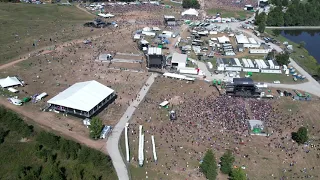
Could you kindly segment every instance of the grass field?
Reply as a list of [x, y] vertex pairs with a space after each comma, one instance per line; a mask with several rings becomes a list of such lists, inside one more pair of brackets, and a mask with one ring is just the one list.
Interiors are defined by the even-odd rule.
[[[298, 80], [299, 81], [294, 81], [292, 76], [287, 76], [284, 74], [276, 74], [258, 73], [253, 73], [253, 75], [251, 77], [254, 81], [259, 82], [264, 82], [273, 83], [275, 81], [281, 81], [279, 82], [289, 84], [302, 83], [308, 81], [306, 80], [302, 80], [304, 81]], [[244, 72], [242, 72], [240, 73], [241, 77], [243, 77], [247, 74]]]
[[254, 13], [251, 12], [242, 10], [238, 11], [232, 11], [221, 9], [210, 9], [206, 10], [208, 15], [217, 15], [215, 14], [220, 13], [221, 15], [221, 17], [227, 17], [231, 18], [229, 17], [241, 18], [245, 18], [250, 16]]
[[[319, 65], [314, 57], [310, 55], [309, 54], [307, 50], [303, 48], [299, 48], [299, 46], [298, 44], [291, 41], [280, 35], [275, 37], [271, 29], [266, 29], [266, 33], [272, 37], [273, 37], [282, 43], [286, 41], [291, 45], [293, 45], [294, 52], [290, 54], [290, 57], [296, 61], [299, 65], [309, 73], [313, 75], [317, 74], [317, 69], [319, 66]], [[302, 57], [303, 55], [303, 59]]]
[[[83, 23], [94, 18], [93, 16], [80, 10], [75, 6], [60, 6], [52, 4], [39, 5], [31, 4], [24, 4], [0, 3], [0, 57], [0, 65], [8, 62], [14, 58], [18, 58], [18, 56], [39, 48], [41, 47], [53, 45], [55, 41], [58, 43], [67, 41], [81, 37], [81, 35], [90, 33], [90, 31], [83, 30]], [[35, 48], [32, 44], [35, 43]], [[52, 42], [49, 41], [51, 37]]]

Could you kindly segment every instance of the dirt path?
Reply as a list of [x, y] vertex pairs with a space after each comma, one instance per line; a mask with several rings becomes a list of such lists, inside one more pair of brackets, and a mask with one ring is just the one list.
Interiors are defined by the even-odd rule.
[[[80, 133], [75, 131], [70, 131], [68, 127], [61, 124], [66, 124], [66, 118], [61, 117], [61, 119], [54, 116], [57, 115], [52, 112], [44, 112], [40, 111], [36, 112], [32, 111], [28, 111], [26, 108], [18, 106], [11, 104], [3, 98], [0, 98], [0, 105], [4, 105], [3, 106], [16, 112], [36, 123], [40, 125], [40, 126], [44, 126], [45, 128], [53, 130], [57, 132], [61, 135], [66, 136], [77, 141], [78, 142], [82, 144], [84, 144], [90, 147], [98, 150], [106, 154], [107, 154], [106, 148], [104, 148], [105, 142], [104, 140], [100, 140], [96, 141], [90, 139], [88, 135], [85, 137], [84, 133]], [[63, 121], [61, 122], [56, 122], [58, 121]], [[72, 121], [74, 120], [69, 120]]]

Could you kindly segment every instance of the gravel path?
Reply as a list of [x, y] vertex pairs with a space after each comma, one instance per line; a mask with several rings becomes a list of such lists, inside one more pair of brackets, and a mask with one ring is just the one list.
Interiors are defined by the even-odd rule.
[[153, 83], [158, 74], [152, 74], [148, 79], [145, 84], [141, 89], [137, 97], [130, 105], [117, 124], [114, 128], [111, 135], [109, 137], [106, 146], [108, 153], [109, 154], [111, 158], [117, 174], [119, 180], [129, 180], [128, 172], [124, 161], [121, 155], [119, 148], [119, 142], [121, 134], [125, 126], [125, 125], [129, 120], [140, 103], [147, 93], [149, 89]]

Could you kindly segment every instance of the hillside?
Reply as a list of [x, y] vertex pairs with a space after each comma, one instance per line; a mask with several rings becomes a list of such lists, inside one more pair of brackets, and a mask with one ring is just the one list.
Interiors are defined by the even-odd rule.
[[0, 179], [34, 179], [50, 179], [52, 180], [57, 179], [61, 180], [66, 179], [117, 179], [116, 174], [113, 168], [110, 157], [100, 152], [81, 145], [77, 143], [38, 129], [26, 124], [18, 115], [1, 107], [0, 108], [0, 152], [1, 156], [0, 167]]
[[40, 5], [32, 4], [24, 4], [20, 3], [16, 4], [10, 3], [0, 3], [0, 65], [6, 63], [14, 58], [19, 58], [20, 56], [44, 46], [51, 46], [57, 43], [68, 41], [74, 39], [90, 34], [90, 29], [83, 30], [83, 23], [94, 18], [94, 16], [84, 12], [75, 6], [61, 6], [54, 4], [44, 4]]

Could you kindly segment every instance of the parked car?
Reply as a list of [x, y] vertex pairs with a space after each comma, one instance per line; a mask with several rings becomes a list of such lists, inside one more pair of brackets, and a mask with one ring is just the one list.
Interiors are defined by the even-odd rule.
[[276, 90], [279, 95], [281, 94], [281, 90]]

